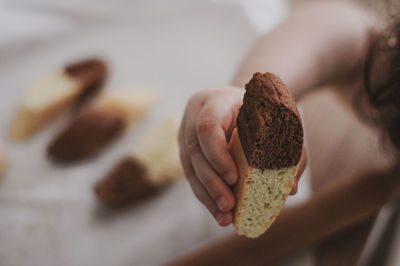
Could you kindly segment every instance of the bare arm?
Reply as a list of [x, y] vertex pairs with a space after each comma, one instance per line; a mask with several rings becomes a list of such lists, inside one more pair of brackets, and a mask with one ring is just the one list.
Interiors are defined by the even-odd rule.
[[393, 168], [382, 172], [360, 174], [353, 177], [343, 178], [317, 192], [307, 201], [300, 205], [283, 210], [276, 221], [266, 233], [260, 237], [253, 240], [237, 236], [230, 236], [185, 258], [181, 259], [170, 264], [175, 266], [182, 265], [268, 265], [287, 255], [303, 249], [325, 238], [377, 213], [383, 205], [393, 198], [398, 198], [400, 185], [399, 176], [400, 172], [398, 168]]
[[322, 1], [305, 5], [293, 12], [287, 20], [272, 32], [261, 37], [247, 56], [238, 70], [233, 82], [234, 86], [243, 87], [254, 72], [272, 72], [278, 74], [291, 89], [297, 99], [312, 89], [328, 83], [336, 82], [348, 78], [358, 78], [362, 68], [363, 61], [370, 39], [371, 33], [377, 25], [377, 21], [374, 15], [354, 4], [342, 1]]
[[236, 125], [236, 117], [243, 98], [243, 88], [254, 72], [273, 72], [279, 75], [292, 91], [297, 100], [312, 89], [321, 85], [351, 77], [357, 79], [359, 75], [370, 34], [374, 27], [374, 16], [359, 7], [346, 2], [338, 1], [325, 1], [307, 5], [293, 13], [288, 20], [271, 33], [262, 37], [248, 55], [239, 69], [232, 83], [239, 88], [224, 88], [204, 90], [192, 97], [187, 105], [180, 129], [179, 139], [181, 160], [186, 176], [195, 195], [208, 209], [220, 225], [225, 226], [230, 224], [232, 220], [232, 210], [235, 204], [235, 198], [227, 184], [236, 184], [238, 175], [234, 161], [227, 148], [226, 137]]

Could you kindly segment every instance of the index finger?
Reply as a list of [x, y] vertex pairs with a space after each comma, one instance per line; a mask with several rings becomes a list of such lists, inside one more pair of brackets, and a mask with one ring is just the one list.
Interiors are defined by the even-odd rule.
[[[200, 146], [203, 153], [208, 162], [222, 179], [229, 184], [233, 184], [237, 182], [238, 177], [236, 165], [228, 149], [228, 145], [225, 132], [221, 125], [222, 123], [221, 118], [215, 115], [223, 113], [224, 110], [216, 110], [218, 106], [206, 104], [200, 113], [199, 116], [196, 129]], [[230, 117], [226, 117], [223, 119], [233, 119]], [[228, 112], [226, 116], [229, 116]]]
[[298, 185], [299, 180], [305, 169], [307, 165], [307, 154], [305, 148], [303, 147], [301, 156], [300, 161], [300, 163], [299, 168], [295, 177], [294, 176], [295, 181], [291, 191], [290, 194], [291, 195], [293, 195], [297, 193]]

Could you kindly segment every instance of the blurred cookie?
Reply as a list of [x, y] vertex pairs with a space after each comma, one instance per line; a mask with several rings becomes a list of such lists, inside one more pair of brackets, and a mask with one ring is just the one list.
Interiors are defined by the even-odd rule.
[[20, 140], [25, 139], [33, 135], [46, 125], [53, 121], [62, 113], [76, 103], [88, 98], [100, 90], [107, 74], [107, 66], [101, 59], [87, 59], [66, 66], [63, 70], [47, 76], [43, 78], [30, 87], [25, 94], [20, 107], [12, 123], [10, 130], [10, 137], [15, 140]]
[[76, 116], [70, 122], [53, 140], [48, 147], [48, 155], [53, 159], [60, 162], [75, 162], [90, 158], [98, 154], [109, 144], [124, 132], [131, 125], [147, 114], [155, 102], [155, 95], [150, 93], [137, 92], [132, 90], [116, 91], [104, 92]]
[[169, 119], [165, 121], [160, 125], [155, 128], [144, 138], [139, 141], [132, 154], [123, 159], [99, 182], [95, 185], [95, 193], [100, 200], [110, 205], [119, 206], [123, 206], [131, 204], [155, 194], [166, 185], [174, 181], [182, 175], [182, 168], [180, 163], [177, 139], [178, 127], [178, 123], [174, 120]]

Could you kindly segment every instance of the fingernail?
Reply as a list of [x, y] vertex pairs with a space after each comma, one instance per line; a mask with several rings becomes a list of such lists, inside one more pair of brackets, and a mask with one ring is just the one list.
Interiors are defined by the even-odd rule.
[[235, 174], [231, 171], [227, 172], [224, 176], [224, 180], [229, 184], [233, 184], [236, 183], [237, 179]]
[[216, 201], [217, 205], [220, 210], [224, 210], [223, 209], [227, 204], [227, 200], [222, 196], [218, 196], [220, 197], [217, 197]]
[[222, 213], [218, 212], [215, 216], [215, 218], [219, 225], [220, 223], [221, 225], [221, 223], [224, 219], [224, 215]]

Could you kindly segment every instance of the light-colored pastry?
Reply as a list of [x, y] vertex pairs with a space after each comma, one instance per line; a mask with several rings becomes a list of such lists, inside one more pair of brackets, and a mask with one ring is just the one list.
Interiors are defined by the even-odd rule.
[[108, 92], [104, 92], [84, 109], [74, 118], [70, 122], [55, 138], [50, 144], [48, 148], [48, 153], [51, 158], [60, 162], [75, 162], [93, 157], [99, 153], [109, 144], [122, 134], [133, 124], [137, 122], [147, 114], [155, 102], [156, 98], [153, 93], [139, 92], [132, 90], [116, 90]]
[[20, 140], [25, 139], [33, 135], [42, 128], [57, 118], [62, 113], [76, 103], [87, 99], [101, 88], [106, 76], [107, 70], [105, 63], [98, 59], [90, 59], [81, 61], [66, 66], [64, 70], [48, 75], [37, 82], [26, 91], [20, 107], [12, 123], [10, 130], [10, 137], [15, 140]]
[[134, 148], [131, 157], [135, 158], [148, 168], [149, 177], [154, 184], [161, 185], [172, 181], [181, 176], [183, 172], [179, 156], [179, 148], [177, 140], [179, 124], [177, 120], [173, 118], [167, 118], [147, 133], [137, 144]]
[[0, 184], [1, 182], [5, 171], [6, 165], [6, 158], [4, 152], [4, 151], [1, 145], [0, 146]]
[[239, 180], [234, 189], [236, 197], [236, 204], [233, 216], [233, 223], [239, 235], [244, 235], [251, 238], [257, 237], [266, 231], [278, 215], [292, 188], [295, 176], [299, 166], [303, 143], [303, 132], [301, 120], [293, 97], [278, 76], [271, 73], [256, 73], [246, 86], [246, 91], [237, 120], [237, 128], [233, 131], [229, 145], [230, 150], [236, 162], [239, 172]]
[[92, 104], [90, 109], [97, 110], [101, 111], [106, 110], [119, 115], [119, 116], [123, 117], [125, 121], [129, 123], [133, 123], [141, 119], [148, 113], [155, 103], [157, 99], [157, 97], [154, 93], [129, 89], [125, 89], [121, 90], [115, 90], [107, 92], [102, 93]]
[[100, 200], [110, 205], [123, 206], [131, 204], [155, 194], [162, 188], [176, 179], [182, 176], [182, 168], [180, 163], [177, 139], [178, 129], [178, 123], [172, 119], [168, 119], [155, 128], [142, 139], [138, 143], [134, 148], [134, 152], [119, 162], [95, 187], [96, 194]]

